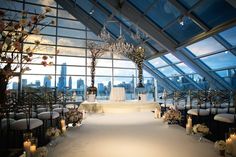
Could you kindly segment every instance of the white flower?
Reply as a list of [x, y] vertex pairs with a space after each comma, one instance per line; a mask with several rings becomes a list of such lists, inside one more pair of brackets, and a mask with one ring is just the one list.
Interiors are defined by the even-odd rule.
[[222, 140], [218, 141], [216, 141], [214, 145], [215, 149], [220, 150], [225, 150], [226, 146], [226, 142]]

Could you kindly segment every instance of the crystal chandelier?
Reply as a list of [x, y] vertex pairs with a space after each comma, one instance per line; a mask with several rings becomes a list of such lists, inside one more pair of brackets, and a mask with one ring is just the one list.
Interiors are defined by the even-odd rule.
[[120, 34], [118, 38], [114, 41], [113, 42], [109, 33], [106, 29], [105, 27], [105, 25], [102, 29], [99, 36], [104, 42], [109, 43], [107, 44], [106, 45], [106, 46], [108, 50], [118, 54], [124, 54], [122, 53], [132, 52], [134, 50], [134, 46], [133, 45], [126, 42], [124, 37], [122, 34], [121, 24], [120, 27]]

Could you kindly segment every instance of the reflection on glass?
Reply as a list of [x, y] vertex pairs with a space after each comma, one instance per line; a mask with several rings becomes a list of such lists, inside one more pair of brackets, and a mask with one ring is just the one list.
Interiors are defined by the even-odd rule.
[[124, 60], [115, 60], [113, 61], [114, 67], [132, 68], [135, 68], [135, 66], [134, 62], [130, 61], [126, 60], [128, 61]]
[[232, 52], [226, 51], [224, 52], [213, 55], [201, 58], [202, 61], [206, 64], [212, 69], [224, 68], [232, 66], [235, 66], [236, 64], [236, 56], [231, 53]]
[[165, 55], [163, 55], [173, 63], [180, 62], [180, 60], [170, 53], [169, 53]]
[[177, 67], [181, 69], [184, 73], [195, 73], [195, 71], [193, 70], [185, 64], [184, 63], [183, 63], [176, 64]]
[[166, 76], [169, 77], [170, 76], [179, 75], [179, 73], [174, 69], [170, 66], [166, 67], [157, 69]]
[[219, 35], [221, 36], [228, 42], [233, 46], [235, 46], [236, 44], [236, 27], [234, 27], [232, 28], [220, 33]]
[[218, 42], [213, 38], [211, 37], [209, 38], [208, 38], [204, 40], [200, 41], [189, 46], [187, 46], [187, 50], [188, 49], [196, 56], [198, 56], [211, 53], [218, 51], [224, 50], [225, 48]]
[[155, 67], [159, 67], [163, 66], [168, 65], [165, 61], [158, 57], [159, 58], [155, 58], [149, 61], [149, 63], [150, 63]]

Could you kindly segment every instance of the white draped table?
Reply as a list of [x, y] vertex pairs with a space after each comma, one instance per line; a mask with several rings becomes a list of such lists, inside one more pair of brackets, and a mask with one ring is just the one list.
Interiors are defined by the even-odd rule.
[[125, 89], [122, 87], [115, 87], [111, 89], [110, 97], [110, 101], [125, 101]]

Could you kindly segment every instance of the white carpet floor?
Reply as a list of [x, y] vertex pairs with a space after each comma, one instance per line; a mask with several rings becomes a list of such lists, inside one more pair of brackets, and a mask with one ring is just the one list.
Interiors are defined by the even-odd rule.
[[163, 123], [161, 119], [154, 119], [153, 112], [138, 112], [134, 113], [112, 114], [96, 114], [88, 116], [80, 127], [69, 128], [66, 136], [57, 140], [57, 144], [49, 154], [50, 157], [219, 157], [218, 152], [214, 148], [212, 142], [205, 140], [203, 142], [199, 142], [197, 137], [192, 135], [190, 136], [185, 134], [185, 129], [177, 125], [173, 125], [169, 126]]

